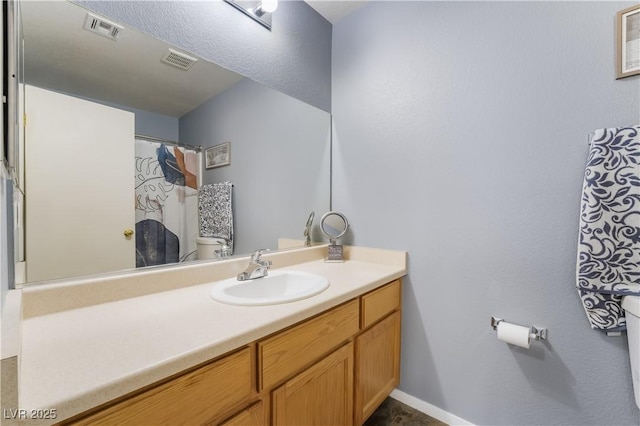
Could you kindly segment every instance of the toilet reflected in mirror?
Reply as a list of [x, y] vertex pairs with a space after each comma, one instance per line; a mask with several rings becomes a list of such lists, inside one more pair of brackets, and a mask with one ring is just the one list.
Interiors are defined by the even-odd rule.
[[335, 240], [344, 236], [348, 229], [349, 224], [345, 216], [341, 213], [330, 211], [323, 215], [320, 222], [320, 228], [322, 232], [330, 241], [328, 248], [328, 257], [324, 260], [327, 262], [344, 262], [343, 251], [343, 245], [337, 245]]
[[230, 248], [227, 244], [226, 240], [222, 238], [210, 237], [196, 237], [197, 249], [197, 260], [215, 259], [227, 257], [231, 255]]

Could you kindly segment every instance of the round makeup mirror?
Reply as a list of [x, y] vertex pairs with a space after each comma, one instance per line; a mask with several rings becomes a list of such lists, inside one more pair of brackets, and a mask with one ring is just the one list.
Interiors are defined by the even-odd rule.
[[349, 224], [346, 218], [343, 214], [336, 212], [331, 211], [324, 214], [321, 219], [320, 224], [320, 228], [323, 234], [330, 239], [331, 244], [335, 244], [335, 240], [343, 236], [348, 230]]

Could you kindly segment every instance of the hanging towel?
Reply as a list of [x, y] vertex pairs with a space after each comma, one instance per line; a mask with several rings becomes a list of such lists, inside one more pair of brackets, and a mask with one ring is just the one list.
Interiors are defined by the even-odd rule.
[[626, 330], [625, 316], [620, 304], [624, 295], [640, 295], [640, 125], [631, 127], [600, 129], [595, 132], [591, 144], [585, 172], [581, 204], [577, 267], [577, 285], [581, 299], [592, 328], [612, 332]]
[[209, 237], [224, 238], [233, 251], [233, 223], [232, 200], [232, 194], [233, 184], [230, 182], [223, 183], [209, 184], [202, 185], [199, 194], [200, 236], [205, 237]]

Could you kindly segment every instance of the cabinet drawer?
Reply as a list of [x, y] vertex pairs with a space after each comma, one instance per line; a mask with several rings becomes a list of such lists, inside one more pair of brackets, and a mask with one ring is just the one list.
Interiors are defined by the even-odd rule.
[[264, 411], [264, 402], [259, 401], [248, 408], [235, 415], [220, 425], [221, 426], [262, 426], [266, 425], [266, 419]]
[[303, 322], [285, 331], [258, 343], [259, 374], [261, 390], [272, 386], [302, 369], [357, 333], [359, 329], [359, 304], [357, 299], [351, 301], [315, 318]]
[[177, 419], [186, 424], [201, 424], [209, 422], [244, 402], [249, 402], [253, 392], [251, 352], [249, 347], [221, 359], [114, 405], [90, 416], [81, 419], [73, 424], [90, 425], [118, 425], [168, 424], [175, 423]]
[[400, 291], [400, 280], [396, 280], [361, 297], [362, 309], [361, 328], [365, 329], [394, 310], [399, 309], [401, 300]]

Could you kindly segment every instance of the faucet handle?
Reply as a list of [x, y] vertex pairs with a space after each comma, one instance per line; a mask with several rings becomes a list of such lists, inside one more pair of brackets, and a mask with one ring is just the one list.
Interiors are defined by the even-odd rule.
[[[251, 261], [253, 262], [257, 262], [261, 261], [261, 256], [263, 252], [268, 251], [270, 250], [268, 249], [258, 249], [254, 251], [251, 256]], [[270, 261], [267, 262], [271, 263]]]

